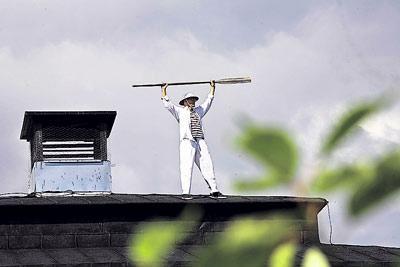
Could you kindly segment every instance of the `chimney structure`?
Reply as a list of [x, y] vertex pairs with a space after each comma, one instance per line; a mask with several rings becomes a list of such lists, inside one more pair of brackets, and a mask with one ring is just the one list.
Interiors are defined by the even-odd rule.
[[62, 192], [66, 191], [79, 192], [111, 192], [111, 164], [108, 159], [107, 146], [107, 139], [111, 132], [116, 116], [116, 111], [27, 111], [25, 114], [20, 139], [30, 142], [31, 164], [31, 170], [28, 187], [31, 193]]

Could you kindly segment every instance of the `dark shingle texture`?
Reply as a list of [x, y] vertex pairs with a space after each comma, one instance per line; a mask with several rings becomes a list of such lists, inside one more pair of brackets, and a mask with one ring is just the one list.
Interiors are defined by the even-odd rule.
[[[136, 227], [141, 223], [148, 220], [162, 220], [166, 223], [175, 218], [186, 208], [202, 208], [203, 216], [197, 227], [189, 232], [189, 238], [178, 244], [174, 251], [165, 259], [167, 266], [187, 266], [197, 259], [197, 249], [206, 246], [211, 242], [213, 235], [222, 231], [233, 217], [261, 212], [265, 214], [279, 211], [287, 211], [295, 216], [292, 232], [297, 235], [301, 245], [296, 256], [298, 265], [301, 261], [305, 250], [312, 246], [318, 246], [325, 253], [333, 266], [387, 266], [394, 262], [400, 262], [400, 249], [368, 246], [369, 247], [319, 244], [317, 220], [317, 214], [326, 205], [327, 201], [319, 198], [273, 197], [251, 196], [230, 196], [226, 199], [218, 200], [211, 199], [206, 196], [195, 196], [194, 200], [186, 201], [182, 200], [179, 195], [151, 195], [113, 194], [112, 195], [92, 196], [0, 198], [0, 266], [59, 266], [68, 265], [91, 266], [128, 266], [127, 249], [131, 237], [142, 233]], [[305, 218], [305, 210], [311, 208], [315, 214], [310, 218]]]

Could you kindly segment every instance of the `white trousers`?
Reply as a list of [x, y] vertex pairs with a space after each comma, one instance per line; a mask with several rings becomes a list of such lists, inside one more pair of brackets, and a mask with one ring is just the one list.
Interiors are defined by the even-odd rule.
[[215, 177], [213, 165], [209, 151], [205, 140], [201, 139], [197, 141], [192, 141], [188, 139], [183, 139], [180, 143], [180, 170], [181, 178], [182, 194], [190, 194], [193, 167], [193, 163], [196, 163], [201, 172], [203, 177], [207, 183], [209, 188], [213, 193], [218, 191]]

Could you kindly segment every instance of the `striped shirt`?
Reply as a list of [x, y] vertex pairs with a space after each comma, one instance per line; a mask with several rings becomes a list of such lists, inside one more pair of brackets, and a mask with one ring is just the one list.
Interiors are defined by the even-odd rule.
[[[189, 139], [190, 140], [195, 141], [191, 133], [191, 128], [190, 109], [186, 107], [179, 106], [174, 104], [170, 100], [168, 96], [166, 96], [161, 98], [164, 106], [173, 116], [177, 121], [179, 125], [179, 140], [181, 141], [185, 139]], [[210, 93], [202, 104], [193, 108], [195, 112], [199, 115], [200, 119], [200, 124], [202, 124], [202, 119], [208, 112], [213, 102], [214, 96]]]
[[204, 135], [200, 122], [200, 118], [196, 111], [192, 110], [191, 110], [190, 114], [191, 124], [191, 133], [193, 138], [198, 139], [204, 139]]

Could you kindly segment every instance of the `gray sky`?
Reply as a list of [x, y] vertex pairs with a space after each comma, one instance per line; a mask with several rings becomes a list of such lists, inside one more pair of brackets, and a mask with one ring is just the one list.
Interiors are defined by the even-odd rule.
[[[111, 159], [115, 166], [113, 170], [113, 191], [118, 192], [141, 193], [179, 193], [178, 150], [178, 127], [175, 120], [161, 105], [159, 88], [131, 89], [131, 83], [210, 79], [239, 76], [251, 76], [254, 82], [249, 85], [219, 86], [212, 109], [205, 118], [206, 136], [214, 161], [218, 181], [223, 192], [233, 195], [232, 181], [244, 176], [258, 174], [261, 168], [234, 148], [233, 141], [240, 131], [237, 122], [239, 116], [247, 116], [258, 122], [268, 125], [278, 124], [291, 131], [302, 150], [302, 167], [298, 177], [305, 177], [317, 160], [316, 155], [321, 139], [345, 106], [360, 99], [377, 95], [387, 89], [400, 88], [400, 1], [184, 1], [22, 1], [0, 1], [0, 101], [2, 108], [0, 146], [2, 150], [0, 169], [3, 192], [26, 192], [29, 169], [29, 145], [18, 139], [24, 110], [117, 110], [118, 116], [110, 139]], [[333, 241], [339, 243], [370, 244], [400, 246], [400, 231], [396, 224], [400, 219], [398, 197], [385, 204], [384, 209], [358, 221], [351, 221], [345, 216], [343, 196], [335, 195], [323, 196], [330, 200], [334, 231]], [[400, 143], [400, 106], [396, 106], [361, 126], [363, 133], [358, 141], [337, 153], [337, 159], [345, 161], [354, 160]], [[194, 193], [207, 193], [206, 185], [196, 169], [193, 179]], [[327, 241], [328, 232], [327, 215], [324, 210], [320, 215], [322, 240]], [[168, 92], [176, 102], [186, 89], [171, 87]], [[208, 92], [208, 85], [189, 88], [203, 98]], [[274, 190], [261, 193], [271, 195], [294, 194], [286, 190]], [[377, 223], [387, 230], [372, 236], [372, 229]]]

